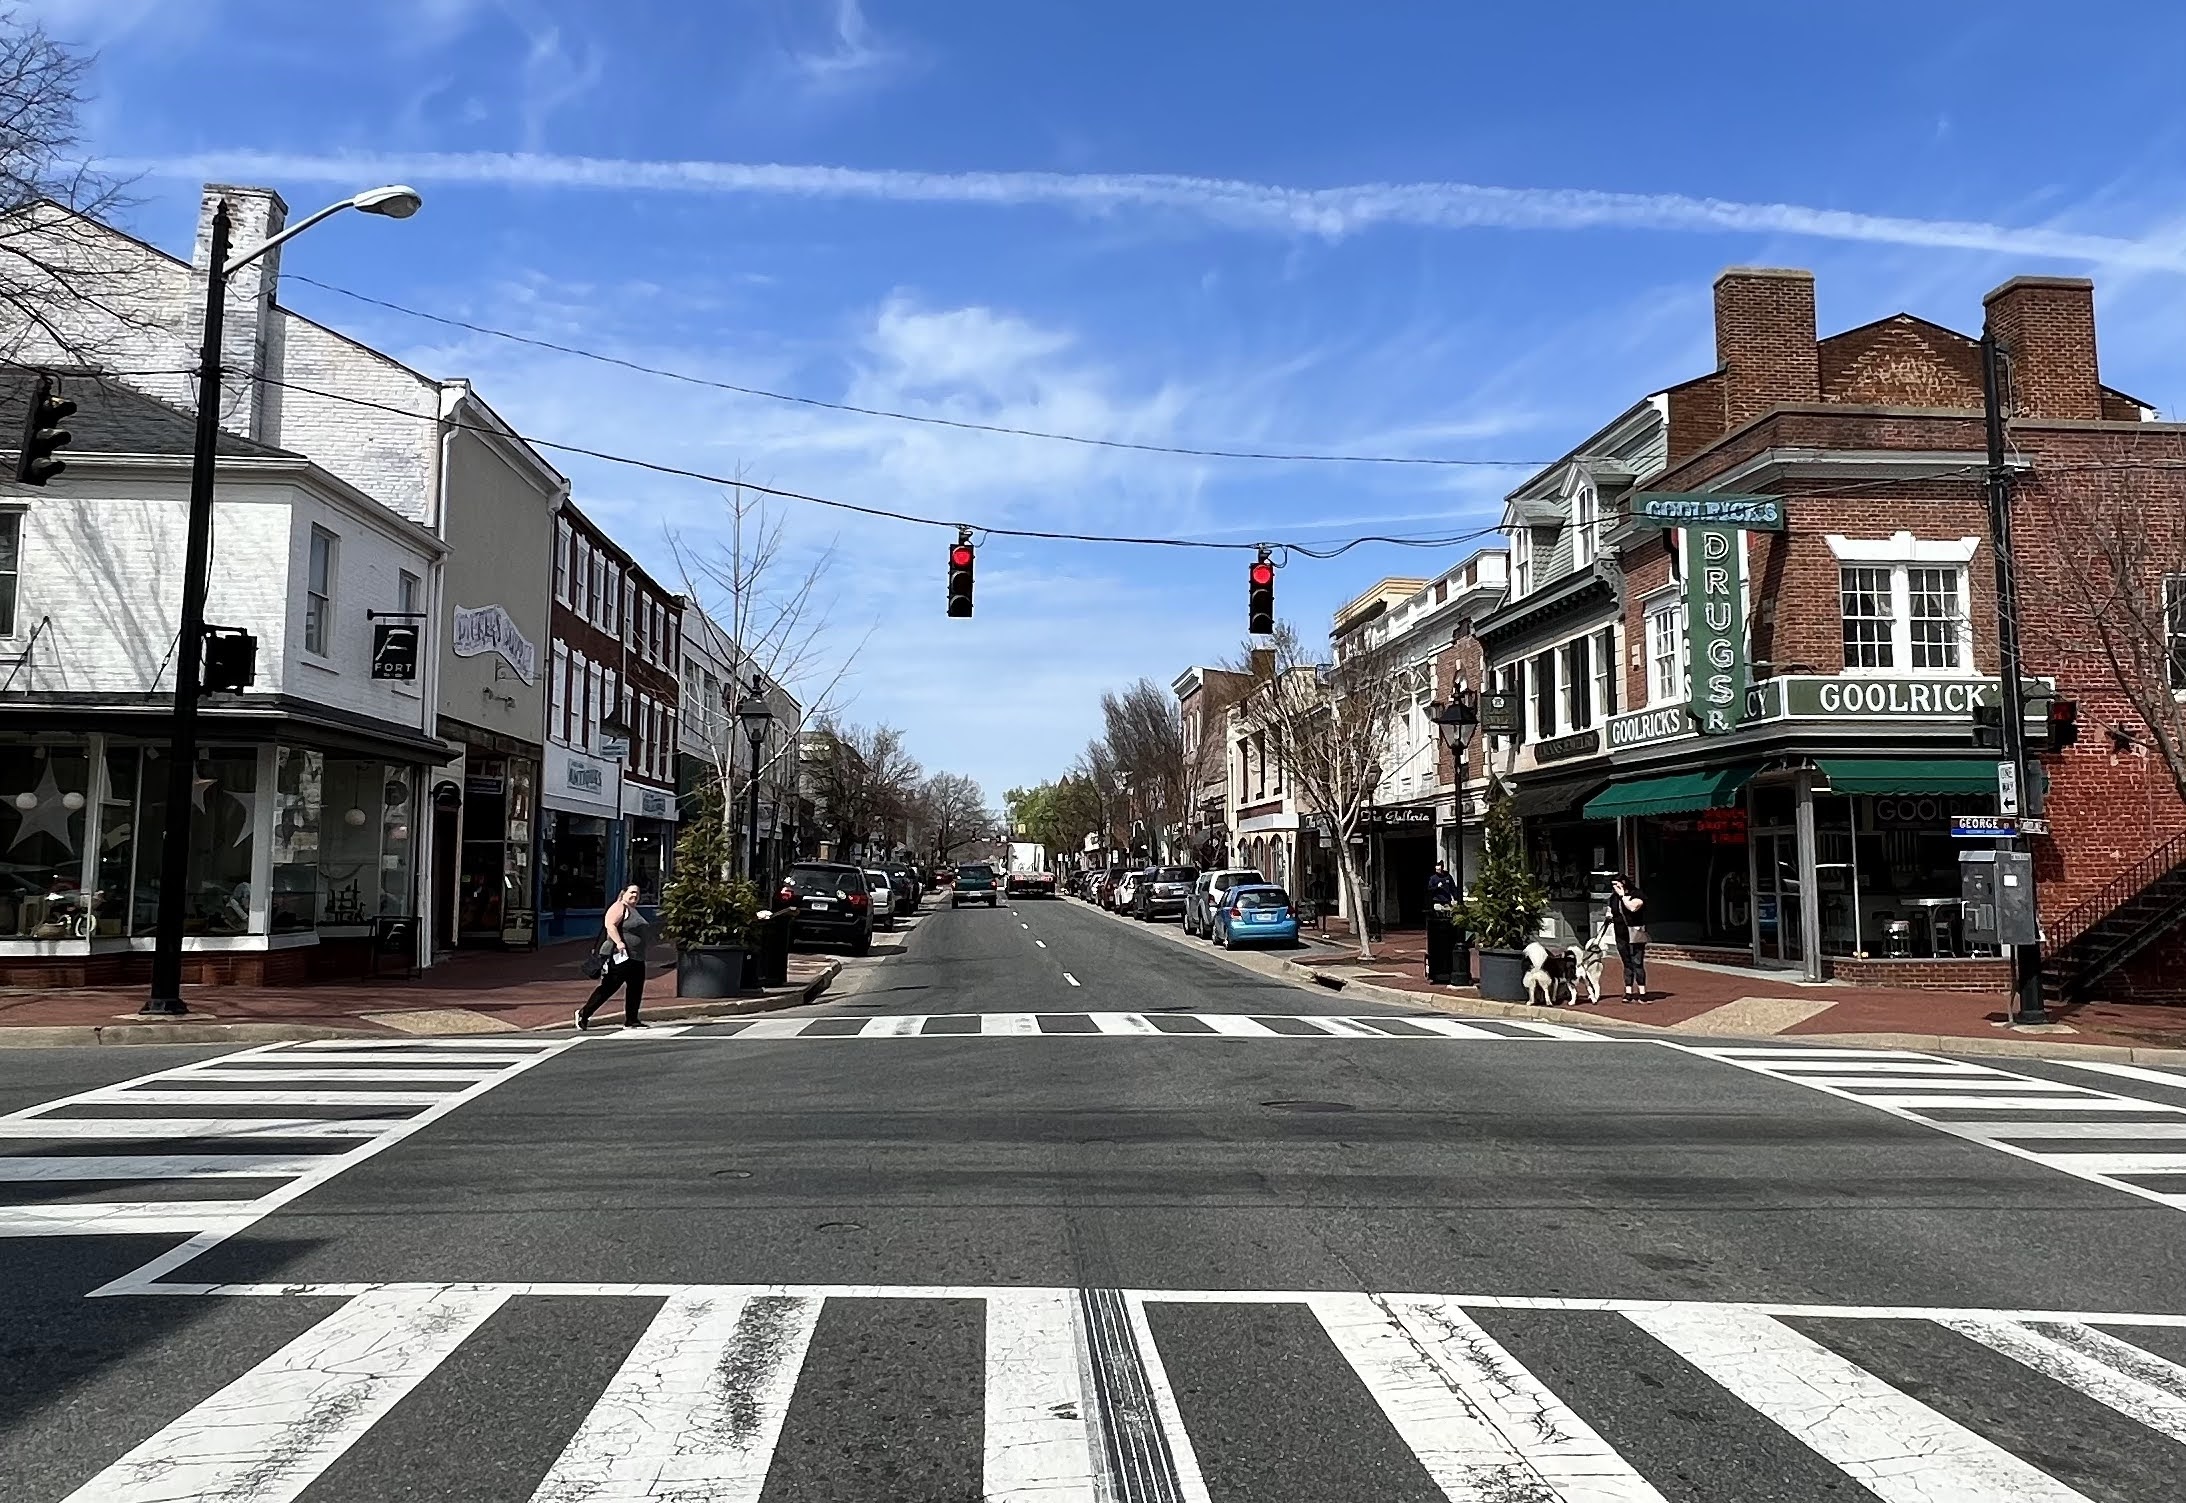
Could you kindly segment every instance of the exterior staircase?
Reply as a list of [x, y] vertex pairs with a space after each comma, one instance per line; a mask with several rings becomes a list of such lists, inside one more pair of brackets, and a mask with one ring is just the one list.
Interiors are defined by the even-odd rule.
[[2100, 892], [2061, 916], [2047, 941], [2044, 958], [2044, 992], [2049, 1001], [2085, 1001], [2101, 980], [2186, 923], [2186, 831], [2167, 839]]

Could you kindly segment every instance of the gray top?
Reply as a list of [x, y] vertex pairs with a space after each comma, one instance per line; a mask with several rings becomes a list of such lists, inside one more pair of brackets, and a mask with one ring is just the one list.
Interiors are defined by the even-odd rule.
[[634, 960], [643, 961], [646, 957], [647, 946], [653, 925], [641, 909], [634, 905], [625, 911], [620, 925], [626, 953]]

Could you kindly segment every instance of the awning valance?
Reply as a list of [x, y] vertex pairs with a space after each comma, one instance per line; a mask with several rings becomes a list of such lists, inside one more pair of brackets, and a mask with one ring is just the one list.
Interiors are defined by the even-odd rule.
[[1734, 802], [1758, 769], [1758, 763], [1746, 763], [1731, 767], [1631, 781], [1613, 785], [1587, 803], [1582, 813], [1588, 819], [1608, 819], [1617, 817], [1674, 813], [1728, 806]]
[[1995, 761], [1970, 758], [1907, 759], [1866, 758], [1852, 759], [1828, 758], [1818, 761], [1834, 792], [1841, 794], [1884, 794], [1977, 795], [1997, 792]]
[[1520, 820], [1557, 817], [1572, 813], [1603, 787], [1602, 780], [1596, 779], [1584, 782], [1516, 789], [1511, 795], [1513, 811]]

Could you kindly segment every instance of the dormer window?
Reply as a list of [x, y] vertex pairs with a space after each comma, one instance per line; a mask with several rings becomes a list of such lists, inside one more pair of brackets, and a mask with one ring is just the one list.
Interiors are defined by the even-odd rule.
[[1599, 554], [1600, 535], [1599, 494], [1590, 479], [1581, 482], [1573, 492], [1571, 512], [1574, 569], [1586, 569]]
[[1511, 557], [1513, 597], [1521, 597], [1530, 593], [1534, 581], [1533, 532], [1532, 527], [1523, 524], [1513, 529]]

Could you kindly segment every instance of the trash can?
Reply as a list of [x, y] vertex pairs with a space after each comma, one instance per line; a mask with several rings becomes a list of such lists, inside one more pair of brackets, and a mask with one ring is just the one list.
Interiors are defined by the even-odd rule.
[[1450, 981], [1455, 943], [1455, 925], [1445, 920], [1430, 918], [1426, 930], [1426, 979], [1433, 984], [1446, 984]]
[[785, 906], [773, 912], [760, 927], [760, 952], [759, 983], [763, 986], [781, 986], [787, 984], [788, 961], [795, 910]]

